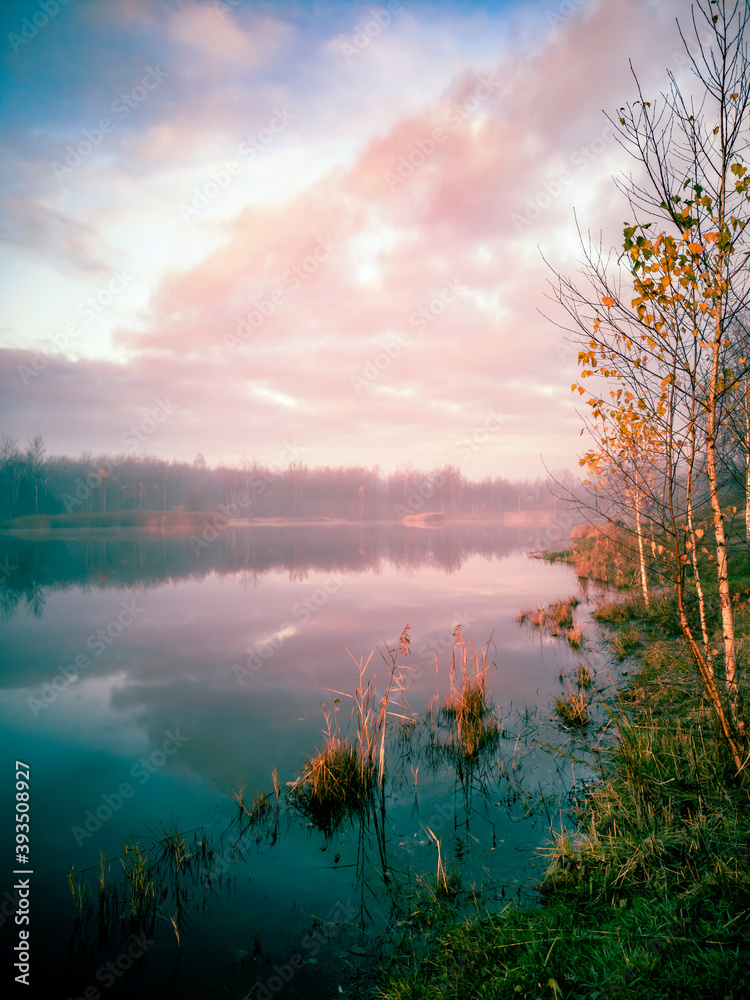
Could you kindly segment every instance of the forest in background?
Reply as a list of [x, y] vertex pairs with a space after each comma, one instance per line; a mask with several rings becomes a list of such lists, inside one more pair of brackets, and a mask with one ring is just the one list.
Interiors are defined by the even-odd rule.
[[251, 517], [330, 517], [364, 519], [390, 519], [435, 511], [457, 516], [497, 516], [509, 511], [553, 511], [563, 506], [558, 496], [581, 489], [578, 481], [567, 471], [553, 473], [559, 486], [550, 491], [546, 478], [514, 481], [499, 476], [475, 482], [466, 478], [458, 467], [450, 464], [428, 472], [407, 468], [386, 474], [378, 467], [309, 467], [298, 460], [264, 463], [252, 457], [236, 465], [208, 466], [199, 454], [192, 463], [131, 455], [48, 456], [42, 437], [37, 435], [23, 448], [9, 434], [0, 436], [0, 521], [36, 514], [99, 513], [121, 511], [220, 511], [234, 508]]

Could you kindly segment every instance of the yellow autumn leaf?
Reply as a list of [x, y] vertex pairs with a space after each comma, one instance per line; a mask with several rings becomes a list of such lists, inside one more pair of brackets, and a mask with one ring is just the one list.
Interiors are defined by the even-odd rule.
[[602, 299], [603, 304], [609, 308], [611, 308], [615, 303], [615, 298], [610, 296], [603, 296]]

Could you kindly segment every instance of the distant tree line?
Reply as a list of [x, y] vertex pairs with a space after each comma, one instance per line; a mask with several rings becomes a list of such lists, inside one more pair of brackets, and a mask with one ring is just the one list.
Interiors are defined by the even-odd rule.
[[[496, 515], [509, 511], [553, 510], [559, 503], [542, 478], [513, 482], [500, 476], [476, 482], [466, 479], [458, 468], [449, 464], [426, 473], [408, 467], [386, 475], [377, 467], [309, 467], [296, 460], [284, 467], [244, 458], [239, 465], [208, 467], [200, 460], [190, 463], [130, 455], [47, 456], [42, 436], [36, 435], [23, 449], [9, 434], [0, 435], [0, 519], [6, 520], [24, 515], [131, 510], [156, 511], [228, 511], [251, 517], [339, 517], [365, 520], [401, 518], [405, 515], [438, 511], [448, 514], [477, 516]], [[568, 472], [555, 475], [571, 490], [579, 485]]]

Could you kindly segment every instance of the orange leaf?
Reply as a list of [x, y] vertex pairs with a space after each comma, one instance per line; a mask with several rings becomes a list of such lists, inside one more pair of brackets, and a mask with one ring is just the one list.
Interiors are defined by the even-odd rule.
[[610, 296], [606, 296], [601, 298], [604, 305], [608, 307], [612, 307], [615, 303], [615, 298]]

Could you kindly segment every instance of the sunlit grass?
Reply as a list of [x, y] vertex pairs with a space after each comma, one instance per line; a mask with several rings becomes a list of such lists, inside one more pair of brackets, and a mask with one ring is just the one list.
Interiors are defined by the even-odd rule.
[[290, 790], [297, 807], [320, 829], [329, 834], [337, 828], [343, 820], [362, 807], [373, 791], [375, 774], [372, 764], [362, 759], [356, 746], [348, 740], [343, 740], [336, 732], [327, 736], [324, 745], [313, 757], [305, 761], [301, 774]]
[[396, 651], [388, 649], [384, 659], [390, 675], [383, 694], [378, 696], [376, 678], [367, 674], [372, 655], [354, 662], [358, 666], [359, 682], [353, 694], [331, 692], [353, 700], [354, 737], [341, 737], [338, 724], [339, 696], [334, 699], [332, 712], [323, 704], [327, 727], [324, 744], [313, 757], [305, 761], [300, 776], [291, 786], [289, 794], [295, 805], [323, 832], [329, 835], [346, 819], [369, 810], [375, 815], [376, 795], [380, 796], [382, 818], [376, 834], [384, 853], [384, 816], [387, 722], [392, 718], [409, 722], [409, 717], [403, 714], [404, 672], [410, 669], [406, 664], [397, 665], [397, 653], [404, 657], [409, 655], [409, 624], [401, 633]]
[[499, 731], [498, 719], [488, 697], [487, 686], [489, 665], [486, 648], [480, 656], [473, 643], [465, 641], [458, 628], [454, 634], [454, 643], [451, 657], [450, 686], [440, 705], [440, 718], [450, 726], [445, 746], [467, 758], [473, 758], [487, 747], [496, 743]]
[[[457, 997], [508, 998], [523, 997], [547, 1000], [614, 996], [636, 1000], [665, 1000], [672, 998], [740, 1000], [750, 993], [750, 803], [747, 777], [738, 777], [729, 752], [703, 700], [701, 687], [670, 617], [670, 595], [659, 595], [647, 608], [639, 597], [602, 607], [597, 618], [617, 627], [612, 636], [616, 655], [639, 654], [628, 688], [609, 708], [608, 741], [602, 746], [600, 730], [589, 738], [601, 764], [601, 782], [585, 796], [576, 833], [558, 833], [551, 847], [541, 909], [521, 910], [511, 906], [473, 920], [459, 919], [434, 904], [440, 919], [427, 950], [406, 940], [381, 996], [389, 1000], [453, 1000]], [[557, 707], [567, 724], [577, 725], [594, 679], [588, 664], [579, 663]], [[750, 624], [740, 611], [737, 618], [741, 628]], [[434, 930], [426, 921], [425, 935]]]
[[575, 682], [578, 688], [587, 690], [591, 688], [593, 684], [593, 675], [591, 670], [586, 663], [580, 663], [577, 668], [574, 676]]
[[567, 725], [578, 727], [584, 726], [589, 722], [590, 716], [585, 691], [581, 690], [576, 691], [568, 690], [561, 696], [556, 697], [554, 701], [556, 711], [561, 720]]

